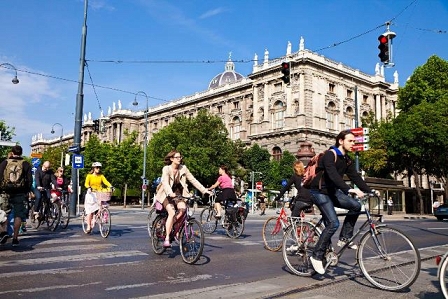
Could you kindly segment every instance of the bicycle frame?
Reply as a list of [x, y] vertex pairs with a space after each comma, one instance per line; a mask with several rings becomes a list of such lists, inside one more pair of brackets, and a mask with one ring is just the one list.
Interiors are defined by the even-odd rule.
[[284, 232], [290, 223], [286, 214], [286, 212], [284, 206], [281, 207], [280, 213], [277, 219], [275, 227], [271, 234], [276, 234], [280, 231], [280, 227]]

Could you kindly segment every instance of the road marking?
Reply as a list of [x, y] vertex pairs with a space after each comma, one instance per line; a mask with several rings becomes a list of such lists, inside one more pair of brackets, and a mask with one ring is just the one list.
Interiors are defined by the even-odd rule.
[[[92, 250], [93, 249], [107, 249], [118, 246], [114, 244], [95, 244], [91, 245], [75, 245], [69, 246], [51, 247], [41, 248], [39, 245], [33, 246], [33, 254], [40, 253], [49, 253], [53, 252], [60, 253], [65, 253], [69, 251], [78, 251], [87, 252]], [[14, 256], [23, 255], [23, 252], [17, 251], [4, 251], [3, 253], [2, 251], [2, 256]]]
[[206, 274], [202, 275], [197, 275], [192, 277], [184, 278], [177, 278], [173, 280], [169, 280], [153, 282], [151, 283], [145, 283], [130, 285], [124, 285], [106, 288], [105, 290], [107, 291], [111, 291], [127, 289], [134, 288], [145, 287], [161, 283], [176, 284], [183, 283], [187, 283], [197, 281], [208, 280], [213, 278], [213, 276], [211, 275]]
[[93, 283], [88, 283], [80, 285], [61, 285], [59, 286], [53, 285], [46, 287], [35, 288], [25, 289], [16, 290], [6, 291], [0, 291], [0, 294], [16, 293], [18, 292], [22, 293], [23, 292], [29, 293], [40, 292], [49, 290], [60, 289], [65, 289], [74, 288], [83, 287], [87, 285], [92, 285], [99, 284], [102, 282], [91, 282]]

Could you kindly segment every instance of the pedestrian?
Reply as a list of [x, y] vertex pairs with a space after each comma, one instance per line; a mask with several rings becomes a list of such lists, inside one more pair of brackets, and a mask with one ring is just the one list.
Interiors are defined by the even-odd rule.
[[[162, 170], [162, 174], [161, 181], [162, 185], [157, 192], [155, 197], [158, 203], [163, 205], [168, 214], [166, 222], [166, 237], [163, 246], [166, 248], [171, 247], [170, 233], [175, 222], [174, 220], [175, 214], [176, 216], [176, 220], [181, 219], [186, 210], [186, 204], [183, 198], [178, 198], [179, 194], [183, 197], [189, 197], [187, 182], [187, 180], [198, 190], [203, 194], [211, 194], [191, 173], [187, 167], [182, 164], [182, 157], [180, 152], [176, 150], [171, 150], [165, 157], [164, 161], [165, 165]], [[176, 214], [176, 210], [179, 212]]]
[[18, 246], [19, 242], [18, 237], [20, 228], [22, 224], [22, 219], [26, 218], [28, 199], [28, 195], [31, 190], [32, 180], [31, 165], [23, 159], [22, 154], [23, 150], [21, 146], [17, 145], [12, 147], [12, 156], [0, 163], [0, 187], [9, 197], [9, 202], [12, 207], [14, 215], [14, 222], [12, 246]]
[[266, 205], [266, 196], [262, 191], [257, 197], [257, 199], [259, 203], [261, 212], [260, 211], [260, 216], [261, 216], [265, 215]]
[[[335, 145], [330, 147], [319, 160], [317, 169], [316, 170], [317, 174], [310, 184], [310, 190], [314, 204], [316, 204], [320, 210], [325, 223], [325, 227], [315, 246], [310, 260], [315, 271], [320, 274], [326, 273], [322, 261], [333, 236], [339, 226], [339, 222], [338, 217], [335, 211], [335, 207], [347, 209], [348, 211], [343, 224], [337, 245], [341, 247], [346, 245], [348, 241], [353, 235], [354, 227], [358, 218], [361, 207], [360, 203], [348, 194], [356, 194], [359, 198], [364, 197], [364, 192], [373, 192], [365, 182], [357, 171], [353, 162], [347, 153], [353, 151], [353, 147], [355, 143], [355, 135], [349, 130], [344, 130], [338, 134], [335, 141]], [[352, 188], [343, 180], [345, 174], [359, 189]], [[349, 243], [348, 248], [357, 249], [357, 246], [353, 243]]]
[[230, 201], [235, 202], [237, 201], [236, 193], [232, 181], [232, 177], [230, 173], [229, 168], [225, 165], [221, 165], [218, 170], [219, 176], [217, 180], [213, 185], [208, 188], [208, 190], [212, 190], [218, 187], [222, 190], [218, 195], [215, 201], [216, 218], [219, 219], [221, 218], [221, 203], [226, 203]]
[[436, 199], [433, 204], [433, 209], [435, 210], [440, 206], [440, 202]]
[[310, 191], [302, 186], [302, 180], [305, 169], [303, 162], [299, 161], [295, 161], [293, 164], [293, 169], [294, 173], [288, 181], [286, 185], [281, 189], [280, 193], [276, 196], [275, 201], [279, 201], [282, 197], [286, 191], [290, 190], [290, 189], [293, 184], [297, 191], [297, 195], [289, 201], [289, 206], [291, 210], [291, 216], [295, 217], [299, 217], [301, 212], [304, 208], [312, 206], [312, 201]]
[[388, 215], [392, 215], [393, 211], [393, 202], [392, 197], [389, 197], [387, 201], [388, 209]]

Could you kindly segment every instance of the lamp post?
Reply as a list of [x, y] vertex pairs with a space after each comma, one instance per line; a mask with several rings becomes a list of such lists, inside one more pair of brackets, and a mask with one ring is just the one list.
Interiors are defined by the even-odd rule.
[[144, 111], [145, 123], [145, 131], [143, 148], [144, 150], [143, 162], [142, 183], [142, 192], [141, 196], [142, 206], [142, 211], [144, 208], [145, 190], [147, 189], [146, 170], [146, 156], [147, 150], [148, 128], [148, 115], [147, 115], [149, 107], [149, 102], [148, 97], [146, 93], [142, 91], [138, 91], [135, 95], [134, 101], [133, 104], [134, 106], [138, 106], [137, 96], [140, 94], [145, 96], [146, 100], [146, 110]]
[[52, 127], [51, 134], [54, 134], [55, 133], [54, 128], [55, 125], [59, 125], [61, 128], [60, 142], [61, 156], [60, 166], [63, 167], [63, 153], [62, 146], [63, 130], [63, 126], [59, 123], [54, 123]]
[[1, 62], [0, 67], [9, 66], [6, 68], [11, 69], [13, 69], [15, 71], [15, 75], [13, 79], [12, 78], [12, 83], [14, 84], [18, 84], [19, 82], [18, 78], [17, 77], [17, 70], [12, 64], [8, 63], [2, 63]]

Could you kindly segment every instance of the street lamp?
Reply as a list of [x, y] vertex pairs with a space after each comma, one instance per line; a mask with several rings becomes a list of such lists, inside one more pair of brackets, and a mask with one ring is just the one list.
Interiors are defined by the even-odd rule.
[[8, 63], [2, 63], [1, 65], [0, 63], [0, 67], [9, 66], [6, 68], [11, 69], [11, 68], [15, 71], [15, 75], [13, 79], [12, 78], [12, 83], [14, 84], [18, 84], [19, 82], [18, 78], [17, 77], [17, 70], [12, 64]]
[[149, 107], [149, 102], [148, 97], [146, 93], [142, 91], [138, 91], [135, 95], [134, 101], [133, 104], [134, 106], [138, 106], [137, 96], [140, 94], [145, 96], [146, 98], [146, 109], [144, 113], [145, 121], [145, 131], [143, 148], [144, 148], [143, 164], [142, 181], [142, 192], [141, 196], [142, 206], [142, 211], [144, 208], [145, 190], [147, 189], [146, 170], [146, 154], [147, 150], [148, 128], [148, 115], [147, 115]]
[[62, 146], [63, 130], [63, 126], [59, 123], [54, 123], [52, 127], [51, 134], [54, 134], [55, 133], [54, 128], [55, 125], [59, 125], [61, 128], [60, 142], [61, 154], [61, 162], [60, 166], [63, 167], [63, 153]]

